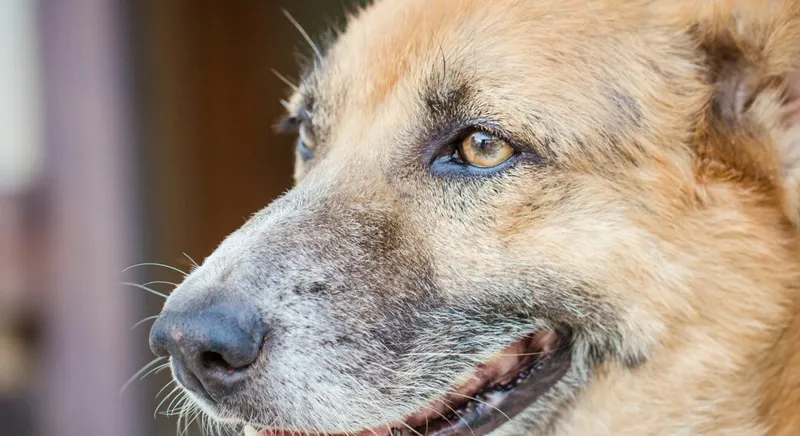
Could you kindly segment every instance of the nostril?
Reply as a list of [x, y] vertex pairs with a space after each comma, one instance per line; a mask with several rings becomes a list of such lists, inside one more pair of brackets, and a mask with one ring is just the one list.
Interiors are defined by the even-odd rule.
[[160, 356], [167, 355], [171, 356], [176, 377], [185, 381], [184, 386], [201, 395], [207, 395], [217, 401], [221, 398], [236, 391], [253, 374], [248, 369], [257, 362], [263, 348], [266, 329], [259, 312], [251, 306], [244, 306], [239, 303], [227, 301], [223, 303], [219, 302], [189, 311], [164, 311], [155, 322], [151, 330], [150, 342], [152, 350]]
[[201, 354], [201, 364], [204, 369], [211, 371], [218, 371], [224, 373], [231, 374], [231, 375], [239, 370], [246, 368], [249, 364], [240, 367], [236, 367], [230, 364], [220, 353], [207, 351]]

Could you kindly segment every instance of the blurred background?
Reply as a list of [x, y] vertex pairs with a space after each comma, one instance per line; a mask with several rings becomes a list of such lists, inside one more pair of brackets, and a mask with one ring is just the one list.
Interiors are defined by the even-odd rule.
[[[153, 358], [146, 343], [150, 324], [164, 299], [122, 282], [141, 284], [167, 294], [194, 260], [202, 261], [224, 237], [291, 185], [293, 138], [275, 136], [271, 128], [281, 113], [280, 98], [286, 97], [287, 87], [270, 72], [273, 68], [291, 78], [297, 78], [295, 52], [306, 52], [304, 41], [280, 11], [284, 7], [314, 36], [343, 19], [346, 0], [0, 0], [0, 436], [105, 436], [176, 435], [176, 418], [153, 413], [172, 388], [159, 392], [170, 379], [166, 371], [135, 380], [119, 395], [126, 381]], [[201, 435], [196, 426], [184, 434]], [[160, 410], [170, 407], [169, 397]]]

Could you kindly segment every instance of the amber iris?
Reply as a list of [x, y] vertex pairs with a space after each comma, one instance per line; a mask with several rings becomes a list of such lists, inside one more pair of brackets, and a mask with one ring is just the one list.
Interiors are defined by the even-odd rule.
[[508, 160], [514, 153], [514, 149], [505, 141], [489, 133], [481, 131], [477, 131], [472, 133], [463, 140], [459, 147], [459, 154], [466, 163], [479, 167], [488, 168], [496, 166]]

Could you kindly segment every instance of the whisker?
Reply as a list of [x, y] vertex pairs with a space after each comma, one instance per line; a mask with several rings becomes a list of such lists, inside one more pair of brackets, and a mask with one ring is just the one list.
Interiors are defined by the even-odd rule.
[[171, 285], [176, 288], [180, 285], [174, 282], [161, 280], [157, 280], [155, 281], [151, 281], [143, 284], [144, 286], [148, 286], [154, 284], [166, 284]]
[[299, 87], [286, 77], [276, 70], [272, 69], [272, 73], [281, 81], [286, 85], [296, 92], [299, 90]]
[[172, 270], [181, 274], [184, 276], [188, 275], [187, 273], [175, 267], [168, 265], [160, 263], [152, 262], [147, 262], [145, 263], [141, 263], [130, 266], [124, 269], [121, 273], [122, 274], [132, 269], [143, 266], [156, 266], [161, 267]]
[[[164, 399], [159, 402], [155, 412], [153, 412], [153, 420], [159, 415], [169, 416], [168, 410], [164, 410], [163, 412], [159, 412], [159, 411], [166, 401], [171, 397], [177, 392], [180, 398], [180, 391], [179, 393], [180, 386], [175, 386], [175, 388], [170, 391]], [[170, 403], [171, 404], [175, 401], [174, 397]]]
[[224, 429], [221, 423], [214, 422], [208, 414], [202, 413], [202, 431], [204, 435], [209, 434], [207, 435], [225, 436], [229, 434], [227, 430], [228, 429]]
[[504, 416], [508, 421], [511, 421], [511, 419], [508, 415], [498, 408], [497, 407], [486, 402], [470, 396], [465, 395], [450, 391], [448, 394], [454, 395], [469, 399], [483, 404], [494, 409]]
[[321, 51], [313, 40], [305, 30], [286, 9], [282, 9], [283, 13], [291, 23], [298, 31], [313, 50], [316, 57], [319, 62], [322, 62], [323, 59]]
[[[406, 356], [425, 356], [440, 357], [444, 356], [463, 357], [484, 357], [487, 355], [480, 353], [407, 353]], [[550, 351], [545, 351], [526, 353], [507, 353], [493, 354], [488, 357], [516, 357], [535, 356], [545, 354], [556, 350], [552, 350]]]
[[[416, 390], [426, 392], [438, 392], [434, 389], [431, 389], [422, 387], [412, 386], [389, 386], [395, 388]], [[445, 401], [440, 399], [436, 401], [438, 401], [448, 409], [456, 416], [460, 419], [461, 415], [452, 407]], [[439, 412], [429, 406], [423, 406], [423, 408], [430, 410], [437, 414], [441, 417], [446, 421], [452, 425], [452, 422]], [[465, 424], [472, 434], [474, 436], [475, 436], [474, 430], [469, 425], [466, 421]], [[452, 394], [461, 395], [452, 391], [445, 391], [445, 394]], [[507, 415], [498, 409], [497, 410], [510, 420]], [[488, 406], [495, 407], [487, 403], [485, 403]], [[475, 399], [475, 401], [483, 402], [482, 401]], [[427, 427], [427, 421], [426, 424]]]
[[143, 319], [139, 321], [132, 326], [130, 330], [132, 331], [136, 329], [139, 326], [149, 321], [154, 320], [160, 315], [153, 315], [155, 316], [150, 316]]
[[169, 297], [167, 295], [140, 284], [129, 282], [120, 282], [121, 285], [135, 287], [145, 291], [161, 297], [165, 299]]
[[170, 402], [163, 414], [166, 416], [171, 416], [180, 415], [183, 405], [190, 399], [187, 393], [182, 391]]
[[417, 431], [412, 427], [404, 422], [401, 421], [402, 424], [407, 428], [413, 432], [417, 435], [419, 436], [423, 436], [422, 434]]
[[161, 414], [168, 417], [178, 417], [179, 420], [182, 415], [183, 411], [183, 406], [187, 399], [185, 396], [180, 396], [171, 402], [171, 406], [170, 406]]
[[143, 379], [153, 374], [157, 374], [165, 369], [169, 368], [170, 364], [167, 362], [152, 369], [142, 376], [141, 379]]
[[[153, 415], [154, 419], [155, 419], [158, 414], [161, 413], [159, 411], [164, 403], [177, 392], [181, 389], [181, 385], [176, 385], [159, 403], [156, 408]], [[165, 387], [165, 388], [170, 385], [168, 383]]]
[[289, 102], [283, 99], [282, 99], [278, 101], [280, 102], [280, 104], [288, 111], [292, 110], [291, 109], [291, 106]]
[[130, 384], [143, 373], [154, 366], [159, 363], [167, 357], [163, 356], [162, 357], [158, 357], [146, 364], [139, 370], [123, 385], [118, 394], [121, 396]]
[[210, 425], [209, 420], [209, 418], [207, 414], [203, 414], [201, 418], [201, 431], [203, 435], [209, 434], [213, 434], [213, 430]]
[[[205, 414], [204, 413], [203, 420], [205, 428], [204, 430], [204, 434], [209, 434], [219, 436], [226, 436], [230, 434], [226, 428], [225, 429], [221, 423], [214, 422], [209, 415]], [[234, 434], [242, 434], [240, 432]]]
[[[443, 404], [451, 411], [452, 411], [455, 416], [459, 418], [459, 420], [461, 419], [461, 415], [454, 409], [448, 404], [446, 402], [442, 401]], [[472, 428], [465, 420], [464, 423], [470, 431], [472, 435], [472, 436], [476, 436], [473, 429]], [[450, 422], [449, 419], [448, 422]]]
[[[499, 357], [514, 357], [537, 356], [562, 351], [569, 348], [569, 344], [563, 344], [548, 351], [542, 351], [527, 353], [501, 353], [489, 355], [488, 357], [496, 356]], [[479, 353], [434, 353], [406, 353], [405, 356], [423, 356], [440, 357], [444, 356], [467, 357], [487, 357], [485, 354]]]
[[184, 396], [180, 403], [179, 402], [179, 407], [175, 407], [180, 409], [177, 415], [178, 416], [176, 424], [176, 431], [178, 434], [178, 436], [182, 436], [183, 432], [181, 430], [182, 423], [185, 422], [186, 417], [185, 414], [188, 398], [188, 396]]
[[[458, 393], [458, 392], [447, 390], [449, 391], [445, 391], [445, 395], [453, 395], [468, 399], [485, 405], [495, 410], [501, 414], [507, 421], [511, 421], [511, 418], [507, 414], [497, 407], [485, 401], [483, 401], [474, 397]], [[410, 389], [414, 389], [421, 390], [429, 392], [436, 392], [432, 389], [420, 388], [412, 386], [407, 386], [403, 388]], [[443, 401], [439, 400], [441, 402], [457, 416], [461, 416], [449, 405]], [[434, 410], [432, 410], [441, 416], [446, 419], [446, 418], [439, 413]], [[429, 410], [431, 408], [426, 406]]]
[[195, 424], [195, 427], [199, 429], [202, 435], [207, 435], [206, 430], [203, 424], [206, 416], [206, 413], [198, 406], [195, 416], [190, 424]]
[[199, 268], [200, 266], [194, 259], [185, 252], [181, 253], [192, 263], [195, 268]]
[[190, 409], [190, 410], [187, 414], [191, 413], [193, 414], [191, 418], [186, 423], [184, 430], [184, 434], [188, 431], [192, 424], [196, 421], [197, 417], [201, 415], [203, 413], [201, 409], [197, 407], [196, 406], [194, 410]]
[[[438, 415], [452, 426], [453, 424], [447, 417], [432, 407], [428, 406], [423, 406], [423, 408], [427, 409], [437, 414]], [[427, 434], [428, 425], [428, 421], [426, 418], [426, 432]], [[455, 411], [451, 408], [451, 410]]]
[[186, 424], [188, 419], [193, 416], [198, 407], [191, 399], [187, 394], [184, 399], [179, 409], [179, 415], [182, 421]]
[[176, 425], [176, 432], [178, 436], [182, 436], [184, 431], [181, 430], [183, 421], [185, 417], [184, 413], [186, 404], [186, 396], [181, 401], [176, 408], [179, 409], [177, 416]]
[[177, 383], [177, 381], [173, 379], [172, 379], [162, 387], [156, 395], [155, 398], [158, 398], [163, 392], [165, 390], [171, 385], [174, 383]]
[[206, 414], [201, 414], [199, 425], [200, 425], [201, 433], [204, 435], [208, 435], [212, 434], [212, 429], [209, 428], [207, 418], [208, 418]]

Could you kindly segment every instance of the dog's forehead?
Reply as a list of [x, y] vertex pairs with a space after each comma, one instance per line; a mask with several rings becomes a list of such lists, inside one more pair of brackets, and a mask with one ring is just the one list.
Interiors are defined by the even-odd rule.
[[533, 85], [558, 73], [565, 83], [573, 79], [592, 80], [602, 75], [602, 69], [613, 70], [615, 65], [601, 61], [605, 56], [620, 50], [619, 41], [608, 41], [631, 24], [618, 19], [620, 12], [610, 9], [603, 10], [604, 4], [595, 4], [593, 9], [570, 7], [559, 2], [505, 1], [502, 8], [491, 2], [472, 0], [410, 0], [406, 1], [379, 1], [351, 19], [346, 32], [330, 48], [323, 63], [313, 74], [314, 91], [333, 101], [333, 95], [347, 94], [340, 101], [355, 101], [372, 106], [379, 104], [391, 93], [421, 91], [420, 87], [400, 89], [404, 85], [419, 85], [434, 76], [445, 77], [468, 75], [478, 80], [491, 76], [491, 85], [502, 85], [509, 82], [519, 83], [517, 75], [525, 75]]
[[[304, 99], [314, 102], [315, 124], [333, 134], [328, 138], [335, 148], [344, 143], [350, 148], [365, 144], [373, 146], [398, 131], [415, 129], [423, 118], [432, 119], [425, 101], [434, 92], [446, 97], [464, 97], [457, 104], [471, 104], [476, 118], [490, 118], [507, 127], [513, 133], [522, 132], [546, 141], [554, 137], [566, 141], [560, 149], [567, 154], [596, 138], [637, 134], [669, 136], [665, 129], [685, 131], [683, 123], [701, 104], [689, 98], [684, 88], [697, 80], [698, 69], [689, 62], [673, 62], [682, 54], [674, 42], [681, 35], [672, 28], [654, 28], [643, 8], [634, 8], [616, 1], [506, 1], [501, 9], [492, 2], [474, 0], [404, 1], [378, 1], [351, 19], [346, 32], [339, 37], [303, 83]], [[658, 116], [658, 105], [665, 101], [678, 102], [674, 120]], [[469, 88], [469, 94], [457, 92]], [[641, 143], [652, 139], [638, 138]]]

